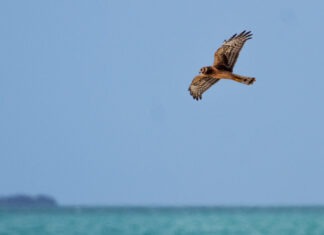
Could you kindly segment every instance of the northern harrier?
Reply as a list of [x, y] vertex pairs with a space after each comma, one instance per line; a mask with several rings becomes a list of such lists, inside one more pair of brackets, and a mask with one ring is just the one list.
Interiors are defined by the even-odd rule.
[[233, 68], [236, 62], [240, 52], [243, 46], [246, 41], [252, 38], [252, 34], [251, 31], [244, 31], [239, 34], [235, 34], [227, 40], [225, 40], [221, 47], [215, 52], [214, 57], [214, 62], [212, 66], [208, 66], [200, 68], [200, 74], [195, 77], [192, 82], [189, 88], [190, 94], [197, 100], [202, 99], [202, 94], [213, 85], [221, 79], [230, 79], [247, 85], [251, 85], [255, 80], [255, 78], [238, 75], [233, 73]]

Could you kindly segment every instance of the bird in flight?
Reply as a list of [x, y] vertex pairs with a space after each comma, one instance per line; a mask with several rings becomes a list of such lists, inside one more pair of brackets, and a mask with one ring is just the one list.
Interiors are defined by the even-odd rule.
[[197, 100], [202, 99], [202, 94], [213, 85], [221, 79], [228, 79], [248, 85], [252, 85], [256, 78], [239, 75], [233, 73], [233, 68], [236, 62], [240, 52], [243, 46], [246, 41], [252, 38], [252, 34], [251, 31], [244, 31], [239, 34], [235, 34], [223, 43], [219, 49], [215, 52], [214, 57], [214, 62], [212, 66], [206, 66], [201, 68], [199, 74], [192, 81], [188, 89], [193, 98]]

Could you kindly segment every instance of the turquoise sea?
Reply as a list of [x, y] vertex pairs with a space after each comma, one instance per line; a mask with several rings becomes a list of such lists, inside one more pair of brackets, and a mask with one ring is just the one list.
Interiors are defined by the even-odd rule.
[[324, 207], [270, 207], [266, 208], [250, 207], [163, 207], [159, 208], [131, 207], [99, 207], [93, 208], [79, 207], [75, 208], [69, 207], [61, 207], [50, 209], [0, 209], [0, 235], [66, 235], [70, 234], [81, 235], [85, 234], [94, 235], [208, 235], [216, 234], [221, 235], [324, 235]]

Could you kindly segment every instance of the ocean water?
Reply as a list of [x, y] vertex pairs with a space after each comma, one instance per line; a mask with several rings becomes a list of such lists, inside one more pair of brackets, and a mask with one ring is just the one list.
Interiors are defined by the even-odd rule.
[[207, 207], [201, 208], [129, 208], [125, 207], [117, 208], [66, 208], [45, 209], [0, 209], [0, 235], [66, 235], [70, 234], [79, 235], [87, 234], [92, 235], [213, 235], [307, 235], [324, 235], [324, 207], [308, 207], [246, 208]]

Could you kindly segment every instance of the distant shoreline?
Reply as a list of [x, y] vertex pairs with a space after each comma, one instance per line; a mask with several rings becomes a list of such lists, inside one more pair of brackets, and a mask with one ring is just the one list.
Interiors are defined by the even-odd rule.
[[47, 207], [45, 208], [52, 207], [57, 207], [58, 205], [57, 201], [52, 197], [45, 195], [39, 195], [33, 196], [22, 194], [15, 194], [17, 195], [4, 196], [0, 196], [0, 207], [3, 208], [3, 207], [7, 208], [11, 208], [32, 207]]

